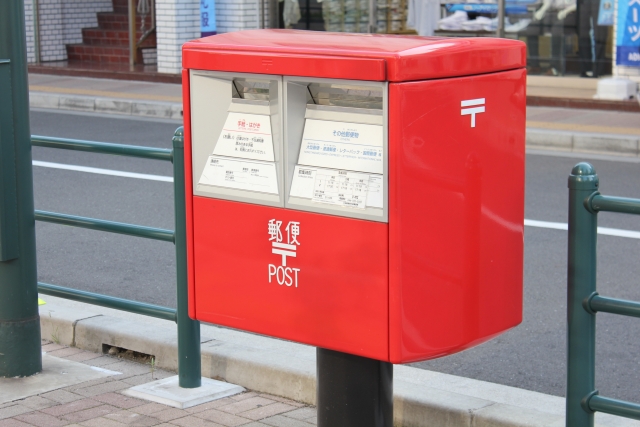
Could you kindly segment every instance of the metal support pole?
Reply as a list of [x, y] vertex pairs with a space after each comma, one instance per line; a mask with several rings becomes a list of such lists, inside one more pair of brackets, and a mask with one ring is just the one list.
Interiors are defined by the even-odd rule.
[[583, 304], [596, 289], [596, 260], [597, 214], [586, 209], [585, 202], [598, 188], [598, 177], [590, 163], [578, 163], [572, 170], [568, 180], [569, 194], [568, 270], [568, 283], [567, 306], [568, 311], [567, 348], [567, 372], [566, 427], [594, 427], [594, 413], [584, 404], [595, 390], [595, 314], [587, 312]]
[[184, 134], [183, 127], [179, 127], [175, 132], [173, 139], [174, 202], [175, 206], [175, 239], [177, 274], [177, 313], [178, 335], [178, 365], [179, 385], [183, 388], [196, 388], [201, 386], [200, 330], [200, 322], [189, 319], [188, 314], [187, 261], [185, 187], [184, 152]]
[[317, 397], [318, 427], [393, 427], [393, 365], [390, 363], [320, 348], [317, 348]]
[[42, 370], [40, 331], [40, 321], [37, 303], [37, 285], [34, 212], [29, 113], [24, 5], [23, 0], [0, 0], [0, 101], [0, 377], [30, 376]]
[[40, 64], [41, 60], [40, 46], [41, 46], [40, 40], [39, 21], [39, 0], [32, 0], [32, 9], [34, 32], [34, 50], [35, 60], [36, 64]]
[[136, 24], [136, 8], [137, 6], [135, 0], [129, 0], [128, 9], [128, 16], [129, 48], [129, 63], [131, 71], [133, 71], [135, 64], [137, 39]]
[[506, 0], [498, 0], [498, 11], [497, 18], [498, 20], [497, 25], [496, 36], [500, 38], [505, 38], [505, 27], [504, 23], [506, 14]]

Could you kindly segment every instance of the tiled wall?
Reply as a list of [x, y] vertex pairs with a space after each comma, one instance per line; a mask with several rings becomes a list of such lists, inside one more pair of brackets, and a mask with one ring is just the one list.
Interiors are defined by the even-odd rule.
[[[166, 73], [179, 73], [181, 69], [181, 45], [189, 40], [200, 37], [199, 0], [156, 0], [156, 10], [158, 50], [158, 71]], [[221, 33], [246, 29], [254, 29], [259, 27], [259, 1], [265, 1], [265, 13], [268, 0], [216, 0], [216, 22], [217, 32]]]
[[[37, 0], [39, 5], [40, 50], [42, 61], [66, 60], [65, 44], [82, 43], [81, 29], [87, 27], [97, 27], [96, 13], [113, 11], [111, 0]], [[169, 73], [179, 73], [181, 68], [181, 45], [189, 40], [200, 37], [200, 0], [156, 0], [156, 10], [158, 53], [158, 71]], [[265, 6], [265, 27], [268, 22], [268, 0], [217, 0], [216, 5], [216, 23], [218, 33], [259, 28], [259, 2], [263, 1]], [[33, 0], [24, 0], [27, 37], [27, 53], [29, 63], [35, 62], [34, 34], [33, 29]]]
[[181, 48], [182, 44], [189, 40], [200, 37], [200, 0], [156, 0], [157, 53], [158, 71], [165, 73], [179, 73], [181, 69]]
[[[39, 7], [39, 21], [41, 61], [57, 61], [67, 59], [65, 45], [72, 43], [78, 43], [82, 42], [81, 29], [87, 27], [97, 27], [97, 12], [108, 12], [113, 10], [111, 0], [37, 0]], [[33, 19], [33, 0], [24, 0], [27, 37], [27, 53], [29, 62], [35, 62], [35, 53]]]

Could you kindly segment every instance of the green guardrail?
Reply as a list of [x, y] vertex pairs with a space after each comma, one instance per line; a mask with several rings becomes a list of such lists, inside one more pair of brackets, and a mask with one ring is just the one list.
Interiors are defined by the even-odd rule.
[[596, 268], [597, 214], [602, 211], [632, 214], [640, 214], [640, 199], [635, 199], [605, 196], [598, 192], [599, 178], [591, 164], [585, 162], [576, 164], [569, 177], [568, 298], [567, 302], [568, 316], [567, 393], [566, 404], [566, 427], [592, 427], [594, 423], [594, 415], [596, 411], [640, 420], [640, 404], [599, 396], [598, 391], [595, 387], [595, 338], [596, 312], [604, 312], [640, 318], [640, 303], [632, 301], [600, 296], [596, 290]]
[[183, 128], [179, 127], [172, 138], [173, 150], [165, 149], [80, 140], [46, 137], [33, 135], [30, 143], [35, 146], [141, 158], [173, 162], [174, 189], [175, 231], [52, 212], [35, 211], [35, 219], [40, 221], [158, 240], [175, 243], [176, 251], [177, 277], [177, 309], [150, 304], [38, 282], [38, 292], [54, 296], [177, 322], [178, 330], [178, 364], [179, 386], [185, 388], [195, 388], [201, 386], [200, 331], [200, 324], [188, 317], [186, 242], [185, 186], [184, 163], [184, 139]]

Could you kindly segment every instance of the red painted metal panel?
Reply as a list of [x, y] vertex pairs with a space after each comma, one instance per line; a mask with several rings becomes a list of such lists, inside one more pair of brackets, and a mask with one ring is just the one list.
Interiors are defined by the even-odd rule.
[[[381, 360], [388, 360], [388, 224], [194, 196], [193, 201], [195, 272], [196, 313], [199, 320]], [[285, 228], [292, 222], [299, 223], [298, 243], [284, 249], [296, 255], [283, 256], [272, 252], [279, 249], [272, 244], [278, 240], [285, 244], [293, 243]], [[281, 239], [270, 240], [269, 220], [281, 221]]]
[[191, 126], [190, 113], [190, 89], [189, 70], [183, 69], [182, 74], [183, 115], [184, 123], [184, 153], [185, 163], [184, 167], [185, 179], [185, 193], [186, 197], [185, 206], [186, 206], [187, 254], [188, 290], [188, 304], [189, 318], [196, 319], [195, 302], [195, 298], [194, 263], [193, 244], [194, 240], [193, 231], [193, 201], [192, 197], [193, 193], [192, 166]]
[[521, 68], [526, 65], [526, 45], [520, 41], [492, 38], [453, 38], [337, 33], [270, 29], [232, 32], [188, 42], [183, 47], [183, 67], [209, 70], [333, 78], [398, 82], [471, 75]]
[[[525, 71], [521, 70], [453, 79], [389, 84], [389, 189], [390, 360], [395, 363], [418, 361], [447, 355], [478, 344], [520, 323], [522, 318], [523, 230], [524, 207]], [[471, 127], [472, 116], [467, 109], [482, 107], [485, 111], [475, 114], [475, 127]]]
[[264, 74], [298, 76], [312, 76], [318, 78], [333, 78], [375, 81], [384, 81], [386, 77], [385, 64], [384, 59], [353, 58], [334, 56], [321, 57], [310, 55], [267, 54], [260, 52], [254, 52], [214, 51], [206, 49], [185, 49], [183, 51], [183, 66], [192, 69]]

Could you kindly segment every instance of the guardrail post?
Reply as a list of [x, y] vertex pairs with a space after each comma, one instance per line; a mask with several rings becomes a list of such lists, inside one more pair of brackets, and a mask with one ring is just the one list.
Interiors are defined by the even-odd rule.
[[595, 314], [589, 312], [583, 307], [583, 303], [596, 289], [596, 261], [597, 213], [586, 209], [585, 202], [589, 196], [598, 190], [599, 179], [592, 165], [583, 162], [574, 166], [568, 180], [569, 194], [568, 269], [568, 284], [567, 307], [568, 311], [567, 358], [566, 427], [594, 427], [594, 415], [586, 403], [590, 395], [595, 392]]
[[175, 240], [177, 271], [177, 313], [178, 335], [178, 365], [179, 385], [183, 388], [196, 388], [201, 386], [200, 330], [200, 322], [189, 319], [188, 310], [186, 235], [185, 177], [184, 166], [184, 136], [183, 127], [179, 127], [175, 132], [173, 139], [174, 199], [175, 207]]
[[0, 1], [0, 377], [30, 376], [42, 370], [40, 331], [40, 321], [37, 303], [37, 284], [32, 169], [29, 118], [29, 108], [24, 11], [24, 2], [20, 0]]

